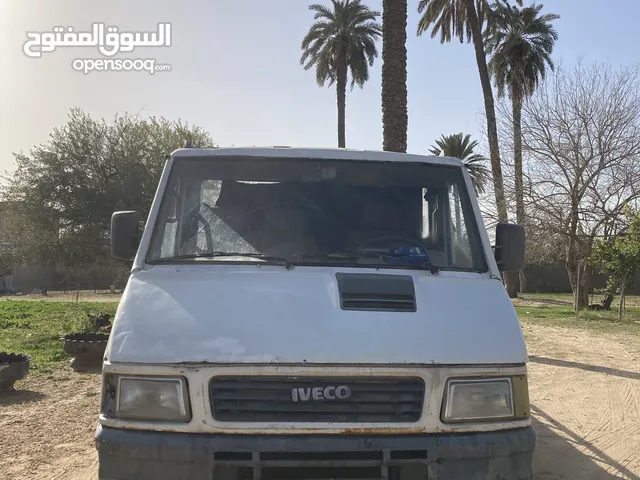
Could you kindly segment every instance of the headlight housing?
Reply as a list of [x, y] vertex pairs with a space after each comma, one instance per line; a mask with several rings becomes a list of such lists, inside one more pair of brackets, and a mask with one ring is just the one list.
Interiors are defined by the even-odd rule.
[[157, 376], [150, 377], [123, 375], [107, 375], [104, 381], [103, 404], [103, 413], [107, 416], [126, 420], [175, 422], [186, 423], [191, 420], [191, 415], [186, 378]]
[[479, 378], [452, 378], [447, 381], [441, 418], [444, 423], [479, 422], [512, 420], [529, 418], [529, 408], [528, 387], [525, 375], [513, 377]]

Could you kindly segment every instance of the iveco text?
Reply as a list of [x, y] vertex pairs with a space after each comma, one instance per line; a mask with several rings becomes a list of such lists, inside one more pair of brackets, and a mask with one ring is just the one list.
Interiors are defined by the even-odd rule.
[[501, 282], [501, 270], [519, 270], [524, 260], [524, 235], [520, 225], [498, 224], [493, 248], [485, 230], [469, 174], [460, 160], [444, 157], [334, 149], [275, 148], [179, 149], [167, 161], [141, 236], [137, 212], [115, 212], [111, 227], [112, 254], [134, 265], [119, 306], [104, 359], [102, 399], [97, 436], [101, 480], [354, 478], [415, 479], [532, 479], [535, 438], [530, 419], [525, 346], [518, 318]]
[[340, 386], [315, 387], [311, 388], [294, 388], [292, 391], [292, 402], [315, 400], [333, 400], [337, 399], [341, 400], [345, 400], [351, 397], [351, 391], [349, 387], [345, 385]]

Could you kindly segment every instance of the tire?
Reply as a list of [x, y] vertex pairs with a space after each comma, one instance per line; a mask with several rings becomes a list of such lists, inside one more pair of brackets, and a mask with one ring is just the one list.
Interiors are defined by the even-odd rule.
[[73, 333], [64, 336], [64, 344], [63, 348], [66, 355], [75, 356], [85, 355], [93, 357], [103, 357], [109, 337], [107, 334], [93, 333]]
[[0, 393], [15, 391], [14, 384], [15, 382], [24, 378], [28, 374], [30, 366], [30, 358], [25, 355], [12, 353], [0, 352]]

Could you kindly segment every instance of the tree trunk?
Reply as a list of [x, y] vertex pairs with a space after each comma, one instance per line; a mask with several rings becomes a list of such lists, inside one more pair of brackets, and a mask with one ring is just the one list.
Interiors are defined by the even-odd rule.
[[589, 297], [593, 289], [593, 271], [591, 267], [587, 265], [585, 259], [582, 272], [582, 286], [581, 303], [583, 306], [583, 308], [587, 308], [589, 304]]
[[340, 55], [340, 59], [337, 66], [337, 79], [336, 83], [337, 93], [338, 123], [338, 148], [345, 148], [346, 143], [345, 126], [346, 96], [347, 70], [347, 63], [346, 52], [344, 55]]
[[581, 298], [576, 294], [579, 281], [578, 276], [578, 269], [579, 265], [578, 258], [578, 250], [579, 244], [577, 235], [577, 231], [579, 216], [577, 195], [572, 190], [571, 207], [568, 233], [569, 238], [566, 251], [566, 267], [574, 297], [574, 310], [578, 311], [585, 308], [587, 301], [583, 302]]
[[[498, 220], [505, 223], [508, 220], [507, 209], [505, 197], [497, 131], [497, 123], [492, 89], [486, 61], [486, 55], [481, 31], [481, 27], [478, 22], [477, 13], [475, 9], [474, 0], [465, 0], [469, 24], [471, 29], [477, 64], [484, 97], [484, 102], [487, 125], [487, 130], [490, 154], [493, 182]], [[512, 277], [512, 275], [507, 275], [507, 277]]]
[[522, 293], [527, 293], [528, 291], [528, 287], [525, 269], [524, 266], [519, 272], [519, 292]]
[[619, 302], [618, 311], [618, 320], [621, 321], [622, 319], [622, 314], [624, 305], [625, 297], [625, 289], [626, 279], [622, 284], [621, 286]]
[[408, 115], [407, 106], [407, 52], [406, 48], [407, 30], [407, 0], [383, 0], [382, 31], [382, 91], [381, 95], [382, 105], [383, 140], [383, 151], [406, 152], [407, 146]]
[[[573, 302], [574, 310], [578, 311], [581, 309], [578, 303], [577, 291], [578, 285], [578, 264], [573, 255], [568, 254], [566, 261], [566, 267], [570, 282], [573, 295]], [[584, 308], [584, 306], [581, 307]]]
[[574, 311], [582, 311], [588, 304], [589, 298], [589, 292], [591, 285], [592, 273], [590, 269], [584, 267], [584, 261], [578, 261], [575, 257], [575, 253], [567, 256], [566, 266], [574, 296]]
[[[517, 95], [512, 94], [513, 133], [514, 139], [514, 162], [515, 184], [516, 210], [516, 222], [524, 227], [526, 222], [525, 217], [524, 199], [523, 178], [522, 143], [522, 132], [521, 128], [522, 108], [522, 99]], [[526, 280], [524, 271], [520, 269], [519, 276], [519, 291], [522, 293], [526, 291]]]
[[503, 278], [505, 287], [510, 299], [518, 298], [519, 282], [519, 277], [517, 271], [511, 271], [507, 272], [503, 272]]
[[522, 108], [522, 100], [514, 98], [512, 102], [513, 120], [514, 150], [515, 191], [516, 201], [516, 213], [517, 223], [524, 225], [525, 221], [524, 192], [523, 189], [523, 170], [522, 147], [522, 132], [521, 128]]
[[458, 192], [456, 187], [453, 187], [453, 196], [455, 207], [455, 218], [456, 240], [460, 241], [461, 237], [461, 214], [459, 196]]

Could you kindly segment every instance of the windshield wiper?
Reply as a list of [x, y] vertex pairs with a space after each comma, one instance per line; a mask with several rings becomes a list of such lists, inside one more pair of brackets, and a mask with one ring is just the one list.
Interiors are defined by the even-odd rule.
[[437, 275], [441, 271], [439, 267], [433, 264], [426, 258], [414, 257], [397, 253], [382, 251], [342, 251], [340, 252], [334, 252], [326, 254], [326, 257], [333, 258], [362, 259], [373, 258], [383, 260], [392, 260], [391, 264], [398, 266], [413, 266], [421, 269], [430, 270], [432, 274]]
[[254, 258], [262, 260], [268, 263], [274, 263], [285, 266], [288, 270], [294, 268], [290, 261], [283, 257], [275, 256], [270, 256], [259, 253], [226, 252], [220, 251], [215, 251], [213, 252], [208, 252], [189, 254], [179, 255], [162, 258], [158, 261], [163, 262], [178, 260], [204, 258], [233, 257], [237, 257]]

